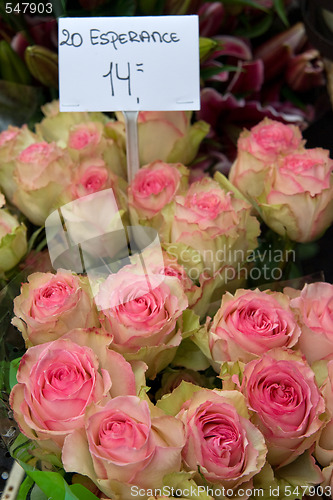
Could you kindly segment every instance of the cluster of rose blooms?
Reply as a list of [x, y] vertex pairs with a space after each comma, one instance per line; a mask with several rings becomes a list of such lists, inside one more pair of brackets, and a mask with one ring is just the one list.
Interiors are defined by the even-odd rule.
[[[8, 202], [18, 208], [34, 225], [42, 225], [53, 210], [78, 198], [112, 188], [124, 223], [156, 229], [164, 251], [148, 247], [143, 253], [130, 256], [125, 266], [99, 282], [97, 291], [91, 288], [88, 276], [65, 270], [32, 273], [15, 299], [13, 323], [23, 335], [27, 349], [21, 361], [9, 402], [21, 431], [34, 443], [31, 454], [46, 461], [50, 454], [60, 459], [65, 471], [89, 477], [101, 498], [129, 500], [140, 490], [140, 498], [163, 498], [163, 486], [203, 499], [248, 498], [257, 487], [269, 498], [272, 487], [279, 487], [283, 499], [285, 488], [318, 485], [327, 493], [333, 484], [333, 286], [327, 283], [311, 283], [299, 291], [290, 288], [277, 292], [245, 289], [244, 275], [227, 282], [225, 271], [246, 264], [244, 256], [257, 247], [260, 231], [259, 216], [277, 233], [298, 242], [313, 241], [333, 222], [333, 163], [324, 149], [305, 149], [299, 129], [268, 120], [241, 134], [238, 144], [238, 156], [228, 180], [220, 174], [195, 176], [188, 167], [208, 129], [202, 121], [191, 125], [188, 113], [141, 113], [139, 121], [140, 161], [143, 166], [128, 187], [125, 172], [125, 134], [123, 121], [109, 121], [102, 114], [58, 113], [55, 103], [45, 108], [46, 116], [33, 133], [26, 128], [11, 128], [0, 135], [0, 184]], [[5, 250], [19, 260], [26, 252], [17, 238]], [[5, 233], [15, 236], [23, 225]], [[299, 491], [287, 497], [299, 499]], [[100, 222], [110, 229], [110, 220]], [[162, 380], [157, 391], [153, 383]]]

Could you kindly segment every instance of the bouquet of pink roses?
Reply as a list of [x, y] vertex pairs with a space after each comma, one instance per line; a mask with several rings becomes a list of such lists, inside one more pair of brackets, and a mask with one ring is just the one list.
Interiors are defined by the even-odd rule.
[[[10, 449], [27, 473], [18, 498], [110, 499], [115, 500], [174, 498], [207, 500], [260, 498], [295, 499], [305, 496], [331, 495], [333, 479], [333, 285], [311, 279], [300, 289], [293, 288], [286, 270], [295, 256], [295, 243], [310, 242], [321, 236], [333, 221], [333, 162], [324, 149], [306, 149], [299, 128], [267, 119], [240, 135], [236, 160], [227, 179], [222, 175], [194, 177], [188, 168], [209, 128], [204, 122], [191, 123], [188, 113], [140, 113], [139, 126], [141, 168], [129, 185], [126, 180], [124, 124], [120, 116], [112, 120], [99, 113], [58, 113], [56, 102], [44, 107], [45, 117], [32, 133], [26, 128], [11, 128], [0, 134], [0, 185], [8, 204], [1, 211], [0, 265], [4, 282], [15, 275], [18, 262], [26, 275], [15, 298], [12, 324], [25, 341], [24, 355], [10, 363], [10, 404], [20, 432]], [[278, 246], [270, 246], [265, 258], [259, 247], [273, 235]], [[40, 239], [45, 225], [50, 261], [40, 251], [46, 242]], [[260, 288], [252, 285], [262, 277], [266, 260], [271, 262]], [[31, 234], [32, 225], [41, 227], [27, 240], [27, 226]]]

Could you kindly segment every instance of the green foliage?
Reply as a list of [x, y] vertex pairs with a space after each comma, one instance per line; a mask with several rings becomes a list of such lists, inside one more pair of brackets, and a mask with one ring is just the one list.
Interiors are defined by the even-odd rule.
[[274, 17], [274, 13], [271, 11], [256, 23], [253, 25], [246, 15], [242, 16], [244, 27], [236, 30], [236, 35], [239, 36], [248, 38], [252, 39], [263, 35], [271, 28], [273, 21]]
[[284, 0], [274, 0], [274, 7], [276, 12], [286, 27], [290, 26], [289, 25], [285, 9]]
[[9, 363], [9, 384], [10, 390], [15, 386], [17, 382], [17, 378], [16, 377], [20, 362], [22, 357], [20, 357], [13, 360]]

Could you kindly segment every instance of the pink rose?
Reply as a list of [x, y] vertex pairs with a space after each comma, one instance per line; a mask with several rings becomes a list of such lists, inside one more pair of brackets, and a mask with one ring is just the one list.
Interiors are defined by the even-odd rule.
[[237, 198], [230, 192], [224, 191], [216, 181], [210, 178], [203, 178], [202, 180], [191, 184], [185, 196], [176, 196], [175, 200], [176, 206], [171, 228], [171, 243], [168, 247], [169, 254], [178, 256], [178, 261], [183, 264], [191, 279], [198, 280], [198, 273], [205, 273], [212, 277], [220, 269], [226, 266], [234, 266], [239, 262], [244, 263], [247, 258], [247, 252], [257, 247], [257, 237], [260, 231], [259, 224], [256, 218], [250, 215], [251, 206], [243, 200]]
[[264, 438], [260, 432], [249, 420], [245, 402], [241, 394], [237, 391], [226, 391], [199, 389], [193, 395], [191, 399], [186, 402], [177, 417], [184, 421], [186, 432], [186, 443], [182, 454], [187, 470], [197, 471], [195, 478], [198, 484], [209, 483], [211, 487], [230, 489], [236, 491], [241, 487], [245, 490], [252, 488], [252, 479], [261, 469], [264, 465], [267, 451]]
[[333, 285], [322, 282], [305, 285], [302, 291], [297, 293], [298, 296], [292, 299], [291, 304], [292, 309], [298, 317], [301, 327], [302, 332], [299, 341], [298, 346], [310, 364], [318, 360], [332, 357], [333, 353]]
[[100, 121], [87, 121], [72, 126], [69, 130], [68, 135], [68, 140], [67, 144], [71, 158], [75, 161], [81, 162], [85, 160], [90, 161], [94, 158], [99, 158], [103, 160], [109, 172], [121, 176], [125, 176], [125, 157], [121, 148], [113, 138], [108, 138], [105, 132], [104, 124]]
[[275, 123], [269, 120], [265, 120], [239, 139], [239, 146], [237, 159], [231, 169], [229, 177], [231, 182], [255, 205], [266, 224], [280, 235], [286, 235], [294, 241], [301, 242], [312, 241], [321, 235], [333, 221], [333, 161], [329, 157], [329, 152], [320, 148], [312, 149], [305, 149], [301, 140], [300, 132], [294, 127]]
[[168, 164], [160, 161], [156, 161], [141, 168], [137, 173], [132, 183], [130, 184], [128, 192], [129, 200], [129, 205], [136, 211], [139, 218], [147, 218], [149, 219], [159, 213], [164, 207], [172, 202], [175, 196], [180, 190], [185, 191], [189, 173], [187, 169], [180, 164]]
[[21, 152], [16, 161], [16, 165], [14, 175], [17, 187], [13, 197], [13, 202], [34, 224], [39, 225], [44, 224], [46, 218], [54, 208], [59, 207], [63, 201], [63, 192], [70, 184], [71, 171], [72, 163], [67, 152], [61, 149], [54, 143], [39, 142], [29, 146]]
[[10, 403], [16, 419], [23, 433], [30, 438], [38, 441], [42, 440], [41, 445], [47, 448], [50, 444], [44, 441], [49, 439], [61, 448], [65, 437], [76, 429], [84, 427], [84, 415], [87, 408], [91, 403], [104, 402], [113, 397], [123, 394], [136, 394], [134, 375], [130, 366], [121, 355], [109, 349], [110, 337], [102, 334], [96, 330], [74, 330], [67, 335], [60, 339], [40, 345], [29, 348], [22, 358], [17, 376], [18, 384], [14, 386], [10, 396]]
[[70, 130], [68, 140], [68, 148], [76, 150], [83, 152], [92, 152], [96, 147], [102, 139], [103, 127], [101, 123], [95, 122], [87, 122], [72, 126]]
[[75, 328], [87, 328], [99, 326], [96, 307], [93, 302], [87, 278], [77, 276], [65, 270], [59, 270], [56, 275], [49, 273], [35, 273], [29, 276], [28, 283], [24, 283], [21, 288], [21, 294], [14, 299], [14, 316], [12, 323], [21, 331], [27, 346], [36, 345], [56, 339]]
[[72, 161], [79, 162], [92, 157], [101, 157], [114, 174], [126, 177], [126, 159], [123, 147], [114, 136], [108, 134], [108, 130], [105, 128], [106, 116], [101, 113], [96, 112], [92, 113], [84, 112], [59, 112], [59, 105], [58, 101], [54, 101], [43, 106], [42, 109], [45, 117], [40, 123], [36, 124], [37, 133], [48, 142], [54, 142], [62, 148], [67, 149]]
[[316, 444], [315, 455], [318, 462], [323, 466], [329, 466], [333, 461], [333, 360], [331, 359], [327, 365], [327, 376], [322, 387], [321, 386], [321, 391], [324, 397], [326, 405], [326, 410], [329, 416], [329, 420], [326, 426], [323, 428], [319, 438]]
[[21, 128], [10, 126], [9, 125], [8, 129], [0, 133], [0, 155], [1, 161], [6, 163], [11, 161], [23, 150], [30, 145], [37, 141], [37, 136], [28, 129], [27, 125], [23, 125]]
[[323, 472], [324, 479], [322, 485], [324, 489], [324, 494], [328, 496], [332, 495], [333, 487], [333, 463], [328, 466], [324, 468], [322, 472]]
[[[9, 129], [2, 132], [1, 131], [0, 138], [0, 148], [2, 148], [6, 145], [8, 145], [10, 149], [13, 147], [13, 139], [15, 139], [18, 135], [20, 131], [21, 130], [15, 127], [10, 127]], [[8, 151], [5, 152], [8, 154]]]
[[95, 193], [107, 189], [111, 188], [120, 206], [127, 208], [126, 189], [126, 182], [121, 178], [114, 174], [110, 168], [101, 157], [89, 157], [88, 159], [84, 160], [77, 166], [73, 172], [73, 176], [70, 188], [70, 198], [74, 200], [75, 199]]
[[304, 149], [297, 153], [291, 153], [280, 159], [279, 160], [279, 167], [276, 173], [276, 178], [274, 184], [274, 189], [287, 194], [297, 194], [301, 191], [307, 191], [313, 196], [317, 195], [323, 190], [330, 188], [330, 179], [332, 171], [332, 163], [328, 157], [328, 151], [319, 148], [315, 149]]
[[113, 335], [115, 349], [119, 350], [128, 359], [140, 359], [146, 362], [149, 368], [147, 373], [148, 377], [153, 376], [171, 362], [175, 354], [176, 348], [181, 342], [181, 333], [177, 323], [189, 303], [177, 278], [151, 274], [146, 275], [138, 272], [135, 266], [127, 266], [114, 275], [110, 275], [101, 285], [96, 298], [97, 306], [101, 309], [100, 320], [104, 328]]
[[138, 254], [131, 257], [130, 259], [133, 264], [140, 265], [141, 260], [143, 257], [148, 274], [155, 274], [164, 276], [173, 277], [178, 279], [188, 299], [189, 305], [190, 306], [196, 301], [197, 301], [201, 293], [200, 287], [197, 287], [187, 274], [184, 267], [178, 263], [177, 259], [165, 251], [159, 249], [146, 247], [139, 257]]
[[318, 437], [324, 422], [322, 418], [325, 408], [324, 401], [316, 384], [314, 374], [301, 356], [293, 351], [285, 349], [274, 349], [261, 357], [246, 364], [244, 371], [241, 389], [247, 400], [249, 408], [255, 413], [251, 421], [258, 427], [265, 437], [268, 450], [268, 461], [271, 465], [282, 466], [290, 463], [305, 451], [311, 447]]
[[71, 130], [75, 131], [77, 126], [83, 125], [86, 123], [90, 125], [93, 121], [99, 123], [104, 123], [106, 119], [104, 114], [96, 112], [92, 113], [86, 112], [59, 112], [59, 101], [55, 100], [45, 104], [41, 107], [44, 117], [40, 122], [36, 124], [36, 130], [39, 136], [44, 138], [48, 142], [55, 142], [62, 148], [67, 147]]
[[23, 223], [19, 223], [17, 217], [13, 215], [5, 208], [1, 208], [5, 201], [3, 196], [0, 192], [0, 276], [4, 276], [5, 273], [15, 267], [25, 255], [28, 247], [27, 238], [27, 228]]
[[248, 290], [238, 289], [233, 297], [228, 291], [222, 298], [222, 304], [215, 316], [209, 331], [209, 345], [214, 361], [239, 361], [247, 362], [260, 356], [270, 349], [280, 347], [291, 347], [295, 345], [301, 332], [289, 306], [290, 299], [283, 293], [254, 290]]
[[28, 129], [29, 128], [25, 125], [20, 128], [10, 126], [8, 129], [0, 133], [0, 185], [1, 189], [6, 195], [7, 199], [11, 201], [16, 188], [16, 183], [13, 177], [13, 174], [16, 163], [15, 162], [16, 158], [25, 148], [38, 141], [38, 137]]
[[259, 160], [266, 162], [275, 161], [279, 155], [283, 155], [291, 153], [300, 148], [304, 142], [299, 128], [293, 125], [288, 125], [266, 118], [261, 122], [252, 128], [251, 131], [244, 130], [240, 135], [238, 142], [238, 148], [240, 152], [244, 152]]
[[89, 160], [80, 165], [80, 169], [76, 173], [73, 185], [72, 186], [72, 192], [74, 199], [103, 190], [104, 189], [112, 187], [112, 182], [110, 184], [109, 173], [103, 160], [99, 159]]
[[[189, 165], [194, 159], [198, 151], [200, 144], [209, 131], [209, 125], [203, 121], [198, 121], [191, 125], [191, 112], [181, 111], [140, 111], [138, 118], [138, 134], [140, 165], [144, 165], [159, 160], [163, 162], [174, 163], [180, 162], [185, 165]], [[125, 130], [123, 113], [116, 113], [118, 121], [110, 121], [106, 127], [109, 131], [110, 136], [117, 139], [119, 142], [122, 141], [125, 148]]]
[[262, 210], [262, 215], [266, 223], [275, 231], [282, 235], [287, 234], [292, 240], [302, 242], [311, 241], [321, 236], [324, 231], [330, 226], [333, 220], [333, 161], [329, 157], [329, 152], [319, 148], [314, 149], [306, 149], [296, 154], [290, 154], [279, 161], [275, 172], [269, 176], [275, 179], [266, 180], [264, 193], [257, 199]]
[[156, 161], [141, 168], [128, 188], [128, 201], [131, 225], [147, 225], [155, 229], [164, 241], [169, 241], [171, 228], [173, 221], [175, 196], [187, 192], [189, 172], [187, 168], [180, 164], [168, 164], [160, 161]]
[[142, 489], [163, 487], [163, 477], [167, 474], [179, 471], [181, 463], [181, 450], [184, 444], [184, 431], [182, 423], [175, 418], [164, 414], [144, 401], [134, 396], [123, 396], [109, 401], [104, 407], [95, 405], [87, 412], [85, 431], [77, 431], [67, 437], [64, 444], [62, 458], [65, 470], [78, 472], [91, 478], [100, 489], [110, 498], [131, 498], [130, 491], [130, 485], [136, 485]]

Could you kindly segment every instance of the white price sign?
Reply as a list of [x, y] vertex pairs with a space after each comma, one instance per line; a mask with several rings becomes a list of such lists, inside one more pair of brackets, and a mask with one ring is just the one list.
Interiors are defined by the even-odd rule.
[[199, 110], [200, 105], [199, 42], [198, 16], [158, 16], [154, 17], [117, 17], [59, 18], [59, 65], [60, 111], [123, 111], [154, 110], [158, 111], [175, 110]]

